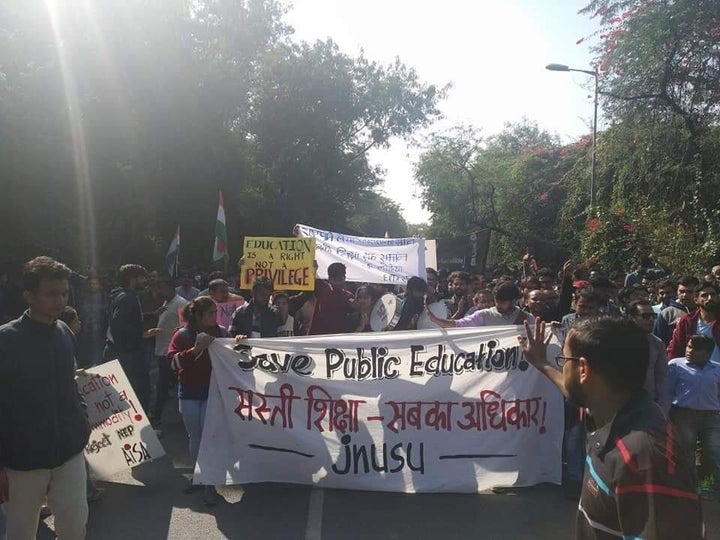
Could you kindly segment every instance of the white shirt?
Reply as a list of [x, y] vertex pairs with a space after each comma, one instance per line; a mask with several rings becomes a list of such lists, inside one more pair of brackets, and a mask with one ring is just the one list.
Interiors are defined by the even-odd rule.
[[284, 325], [277, 327], [277, 337], [286, 337], [294, 335], [294, 318], [289, 315]]
[[166, 356], [168, 352], [168, 348], [174, 331], [180, 326], [180, 320], [179, 311], [187, 305], [188, 301], [181, 296], [176, 294], [174, 298], [165, 302], [162, 306], [166, 309], [159, 315], [158, 327], [163, 331], [155, 337], [155, 356]]

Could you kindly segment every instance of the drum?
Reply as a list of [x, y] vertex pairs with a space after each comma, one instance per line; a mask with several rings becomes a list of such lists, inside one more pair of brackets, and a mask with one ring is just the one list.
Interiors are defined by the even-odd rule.
[[391, 293], [387, 293], [377, 300], [373, 307], [370, 317], [370, 325], [373, 331], [388, 331], [393, 329], [400, 319], [402, 308], [404, 303], [404, 299], [398, 297]]
[[[450, 311], [447, 305], [444, 301], [439, 301], [430, 304], [426, 307], [437, 317], [443, 319], [449, 319], [451, 315]], [[429, 316], [426, 311], [423, 310], [418, 319], [417, 328], [420, 329], [426, 329], [439, 328], [439, 326], [434, 323]]]

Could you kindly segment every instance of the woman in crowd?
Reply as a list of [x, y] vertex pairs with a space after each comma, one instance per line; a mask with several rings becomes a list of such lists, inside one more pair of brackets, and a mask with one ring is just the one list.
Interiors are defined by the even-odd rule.
[[358, 287], [355, 294], [357, 310], [350, 313], [348, 317], [349, 332], [371, 332], [370, 321], [371, 314], [376, 298], [371, 287], [365, 284]]
[[[201, 295], [183, 308], [183, 315], [186, 325], [176, 331], [171, 340], [168, 351], [172, 366], [178, 377], [178, 386], [179, 408], [189, 439], [189, 452], [194, 464], [197, 460], [206, 410], [211, 373], [211, 364], [208, 347], [216, 337], [228, 337], [227, 331], [216, 323], [217, 308], [215, 302], [209, 297]], [[205, 486], [204, 503], [208, 506], [215, 506], [220, 498], [213, 486]], [[191, 483], [185, 489], [185, 493], [191, 493], [202, 488]]]

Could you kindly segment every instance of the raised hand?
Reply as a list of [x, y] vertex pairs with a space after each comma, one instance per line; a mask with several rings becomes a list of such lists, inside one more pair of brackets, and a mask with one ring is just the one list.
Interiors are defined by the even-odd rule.
[[518, 336], [518, 340], [526, 360], [547, 377], [560, 391], [567, 399], [568, 393], [563, 380], [563, 373], [547, 362], [547, 347], [553, 335], [548, 332], [546, 336], [546, 323], [536, 317], [533, 328], [526, 320], [524, 324], [526, 336]]
[[547, 364], [547, 348], [552, 336], [551, 332], [546, 334], [546, 323], [537, 317], [534, 322], [533, 329], [527, 321], [524, 322], [526, 336], [519, 336], [518, 340], [524, 355], [528, 362], [537, 368], [540, 368]]
[[205, 333], [201, 333], [197, 335], [196, 341], [195, 348], [200, 351], [207, 349], [210, 345], [215, 339], [213, 336]]

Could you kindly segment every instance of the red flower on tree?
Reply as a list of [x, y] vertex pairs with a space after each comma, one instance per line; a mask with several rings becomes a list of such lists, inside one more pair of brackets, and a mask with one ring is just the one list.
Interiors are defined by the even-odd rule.
[[591, 233], [593, 233], [597, 231], [601, 224], [599, 219], [595, 217], [594, 217], [587, 221], [588, 230], [589, 229]]
[[539, 198], [541, 202], [546, 202], [548, 199], [548, 194], [549, 193], [545, 192], [541, 194]]
[[624, 231], [628, 233], [632, 233], [634, 230], [634, 228], [632, 224], [625, 224], [623, 227]]

